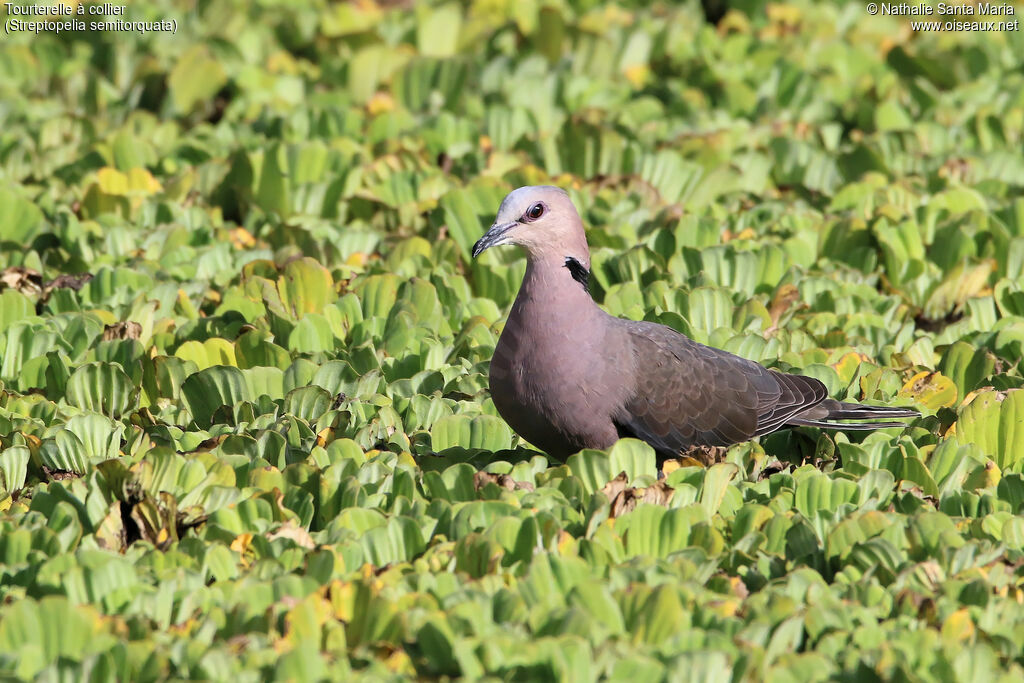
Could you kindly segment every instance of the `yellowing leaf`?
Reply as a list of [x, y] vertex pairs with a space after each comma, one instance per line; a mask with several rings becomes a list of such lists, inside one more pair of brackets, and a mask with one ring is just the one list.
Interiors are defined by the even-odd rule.
[[972, 638], [975, 632], [975, 628], [968, 611], [967, 608], [961, 608], [950, 615], [943, 624], [941, 629], [943, 638], [949, 640], [956, 642], [962, 642]]
[[313, 592], [293, 606], [285, 616], [286, 641], [293, 646], [304, 640], [318, 640], [321, 636], [321, 628], [331, 617], [331, 604], [317, 593]]
[[149, 171], [143, 168], [133, 168], [127, 173], [123, 173], [112, 167], [104, 167], [97, 172], [97, 181], [100, 191], [107, 195], [120, 196], [147, 196], [162, 191], [162, 186], [159, 181], [155, 179]]
[[114, 313], [108, 310], [100, 309], [91, 309], [87, 312], [96, 316], [105, 325], [113, 325], [120, 321], [115, 315]]
[[1002, 472], [993, 460], [988, 460], [983, 467], [978, 467], [968, 476], [963, 485], [964, 490], [971, 491], [990, 488], [997, 486], [1002, 477]]
[[766, 12], [770, 21], [790, 25], [794, 25], [798, 23], [801, 17], [801, 9], [794, 5], [769, 3], [766, 8]]
[[845, 354], [834, 363], [830, 365], [836, 372], [840, 379], [844, 384], [848, 384], [852, 380], [855, 375], [857, 370], [861, 363], [872, 361], [865, 354], [853, 351]]
[[184, 290], [179, 289], [175, 307], [175, 313], [179, 314], [191, 319], [195, 319], [199, 317], [199, 314], [193, 305], [187, 294]]
[[284, 50], [278, 50], [271, 54], [267, 60], [267, 70], [271, 73], [279, 73], [293, 75], [298, 74], [300, 70], [298, 63], [290, 53]]
[[416, 670], [407, 652], [403, 649], [395, 649], [384, 661], [384, 666], [391, 672], [402, 675], [412, 676]]
[[960, 266], [954, 269], [932, 293], [924, 307], [925, 316], [932, 320], [938, 320], [963, 305], [968, 299], [981, 295], [987, 284], [989, 276], [996, 267], [994, 260], [987, 260], [970, 267]]
[[395, 102], [393, 98], [389, 93], [383, 92], [376, 92], [370, 99], [367, 104], [367, 110], [372, 115], [376, 115], [395, 110]]
[[355, 585], [350, 582], [345, 582], [338, 580], [333, 580], [330, 585], [329, 592], [330, 601], [333, 609], [333, 614], [335, 618], [346, 622], [351, 621], [353, 616], [354, 604], [356, 597], [356, 592]]
[[[738, 233], [734, 234], [729, 230], [725, 230], [722, 237], [723, 242], [726, 242], [734, 240], [748, 240], [756, 238], [756, 233], [752, 228], [748, 227], [742, 230]], [[783, 288], [792, 288], [795, 290], [794, 286], [790, 284], [785, 284]]]
[[751, 30], [750, 20], [745, 13], [735, 9], [729, 9], [717, 25], [717, 30], [720, 35], [727, 35], [730, 33], [749, 34]]
[[129, 172], [129, 189], [132, 194], [143, 194], [147, 195], [159, 192], [163, 189], [161, 183], [147, 170], [143, 168], [132, 168]]
[[106, 194], [113, 195], [123, 195], [127, 194], [127, 188], [128, 180], [125, 174], [112, 167], [104, 167], [97, 172], [97, 179], [100, 190]]
[[650, 72], [649, 67], [645, 64], [635, 64], [626, 67], [624, 70], [624, 74], [633, 86], [640, 87], [646, 82]]
[[242, 533], [233, 540], [229, 547], [230, 549], [243, 555], [247, 552], [252, 541], [253, 535], [250, 533]]
[[338, 3], [330, 6], [330, 10], [324, 8], [320, 28], [323, 34], [328, 37], [335, 37], [363, 32], [374, 27], [381, 17], [381, 11], [372, 0], [358, 0], [354, 2]]
[[712, 612], [722, 617], [727, 618], [735, 616], [740, 606], [740, 601], [735, 599], [726, 599], [709, 602], [708, 606]]
[[918, 373], [905, 383], [900, 391], [899, 396], [911, 397], [921, 404], [932, 410], [955, 405], [957, 401], [957, 388], [951, 379], [935, 371], [923, 371]]
[[278, 279], [277, 286], [280, 299], [287, 308], [288, 313], [296, 318], [300, 318], [307, 313], [320, 313], [326, 305], [337, 299], [333, 278], [329, 271], [312, 258], [305, 257], [288, 263], [283, 273]]
[[200, 371], [218, 365], [238, 366], [236, 358], [234, 345], [226, 339], [220, 338], [210, 338], [200, 343], [194, 340], [187, 341], [177, 348], [174, 355], [177, 357], [195, 362]]
[[557, 543], [558, 553], [564, 556], [574, 556], [578, 550], [578, 544], [575, 538], [564, 530], [559, 533], [559, 537]]
[[229, 233], [229, 238], [233, 245], [238, 249], [250, 248], [255, 245], [255, 238], [244, 228], [238, 227], [233, 229]]

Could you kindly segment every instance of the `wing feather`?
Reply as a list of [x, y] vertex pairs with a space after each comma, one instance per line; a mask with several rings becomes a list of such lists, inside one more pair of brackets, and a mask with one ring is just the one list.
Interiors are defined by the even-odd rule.
[[671, 456], [690, 446], [719, 446], [742, 442], [777, 429], [789, 419], [827, 398], [826, 387], [816, 379], [771, 371], [758, 364], [730, 353], [702, 345], [667, 327], [653, 323], [622, 321], [627, 325], [634, 352], [636, 382], [633, 393], [616, 420], [621, 432], [646, 440], [664, 455]]

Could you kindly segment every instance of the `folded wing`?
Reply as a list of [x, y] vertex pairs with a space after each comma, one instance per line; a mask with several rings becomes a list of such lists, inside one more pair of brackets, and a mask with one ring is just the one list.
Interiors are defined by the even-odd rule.
[[633, 346], [635, 363], [635, 390], [615, 420], [621, 435], [641, 438], [669, 457], [691, 446], [726, 446], [772, 432], [787, 425], [801, 425], [848, 429], [870, 429], [903, 425], [897, 422], [849, 423], [831, 423], [826, 420], [913, 417], [919, 414], [909, 409], [857, 405], [829, 399], [825, 385], [814, 378], [771, 371], [756, 363], [727, 352], [702, 345], [667, 327], [653, 323], [624, 321]]

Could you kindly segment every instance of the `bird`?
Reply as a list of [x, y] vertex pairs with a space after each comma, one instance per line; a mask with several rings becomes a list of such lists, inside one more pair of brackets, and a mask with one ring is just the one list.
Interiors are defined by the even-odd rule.
[[[552, 457], [563, 459], [585, 448], [606, 449], [625, 436], [640, 439], [653, 446], [659, 459], [674, 458], [695, 447], [731, 446], [787, 427], [802, 426], [844, 430], [867, 430], [906, 426], [896, 419], [920, 417], [920, 412], [903, 407], [862, 405], [829, 398], [825, 385], [816, 378], [777, 371], [731, 353], [698, 343], [668, 325], [618, 318], [602, 310], [589, 291], [590, 253], [582, 220], [568, 194], [559, 187], [543, 185], [521, 187], [510, 192], [501, 203], [493, 224], [471, 249], [474, 258], [493, 246], [516, 245], [526, 251], [527, 263], [523, 281], [495, 347], [489, 369], [489, 390], [498, 413], [517, 434]], [[835, 420], [861, 420], [842, 424]]]

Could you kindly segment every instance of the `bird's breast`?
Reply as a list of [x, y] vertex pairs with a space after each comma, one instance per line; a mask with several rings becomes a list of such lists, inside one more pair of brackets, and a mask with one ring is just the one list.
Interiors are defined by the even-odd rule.
[[498, 340], [491, 365], [491, 382], [520, 397], [543, 402], [560, 400], [563, 396], [578, 392], [587, 382], [585, 355], [601, 352], [587, 340], [578, 338], [578, 327], [556, 319], [538, 320], [525, 324], [517, 320], [514, 311]]
[[584, 447], [606, 447], [614, 436], [612, 418], [621, 404], [629, 382], [630, 364], [622, 361], [623, 347], [609, 338], [609, 327], [588, 319], [586, 311], [561, 309], [562, 316], [547, 316], [545, 309], [536, 314], [527, 306], [516, 305], [497, 343], [490, 367], [490, 385], [492, 398], [501, 415], [517, 433], [550, 453], [560, 451], [567, 454]]

